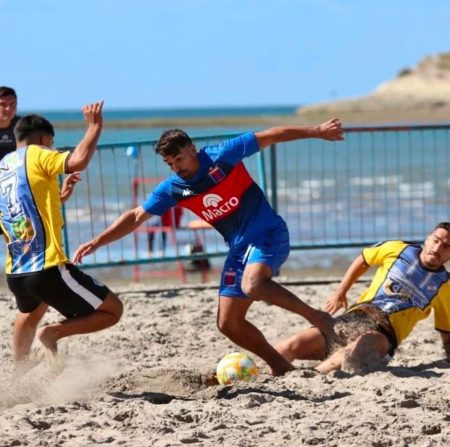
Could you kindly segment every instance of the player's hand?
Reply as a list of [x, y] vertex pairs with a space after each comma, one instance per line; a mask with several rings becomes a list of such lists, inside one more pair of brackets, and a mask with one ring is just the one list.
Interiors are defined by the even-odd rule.
[[347, 309], [348, 307], [348, 301], [345, 293], [336, 292], [336, 293], [329, 298], [325, 305], [324, 310], [333, 316], [339, 309], [343, 308]]
[[318, 130], [320, 138], [331, 141], [339, 141], [344, 140], [344, 137], [341, 123], [338, 118], [334, 118], [323, 123], [318, 126]]
[[78, 183], [81, 179], [81, 177], [80, 172], [75, 172], [66, 176], [66, 177], [63, 182], [63, 188], [67, 188], [71, 190], [72, 190], [76, 183]]
[[93, 253], [96, 249], [97, 248], [95, 245], [94, 241], [89, 241], [79, 246], [75, 252], [73, 256], [72, 260], [74, 264], [81, 264], [83, 257]]
[[93, 126], [95, 125], [101, 127], [103, 126], [103, 121], [102, 110], [104, 102], [100, 101], [98, 102], [86, 105], [82, 109], [85, 120], [88, 126]]

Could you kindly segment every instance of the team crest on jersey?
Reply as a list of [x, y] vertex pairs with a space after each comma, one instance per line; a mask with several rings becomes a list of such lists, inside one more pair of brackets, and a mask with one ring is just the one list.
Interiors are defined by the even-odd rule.
[[236, 271], [229, 270], [231, 271], [229, 271], [224, 272], [223, 282], [225, 286], [236, 286], [236, 278], [237, 276]]
[[216, 184], [220, 182], [225, 178], [225, 174], [222, 169], [217, 166], [214, 167], [209, 170], [208, 175], [212, 180]]
[[411, 298], [411, 295], [410, 291], [399, 283], [395, 282], [388, 278], [385, 282], [384, 286], [384, 290], [387, 296], [394, 296], [402, 300], [407, 300]]

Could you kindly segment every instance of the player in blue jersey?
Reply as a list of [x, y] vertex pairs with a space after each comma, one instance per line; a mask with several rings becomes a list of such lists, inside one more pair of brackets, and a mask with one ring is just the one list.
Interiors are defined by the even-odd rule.
[[235, 343], [259, 356], [269, 364], [272, 374], [281, 375], [294, 368], [267, 341], [261, 332], [246, 319], [248, 308], [254, 300], [263, 300], [301, 315], [326, 333], [332, 333], [333, 320], [327, 313], [313, 309], [272, 279], [289, 255], [289, 235], [285, 222], [271, 207], [262, 191], [247, 172], [242, 160], [275, 143], [308, 138], [319, 138], [332, 141], [343, 140], [343, 133], [340, 120], [332, 119], [318, 126], [306, 127], [293, 126], [276, 127], [255, 133], [246, 133], [238, 137], [227, 140], [216, 146], [208, 146], [198, 151], [189, 136], [183, 130], [175, 129], [164, 132], [157, 143], [156, 152], [160, 154], [174, 173], [160, 184], [142, 205], [124, 213], [108, 228], [92, 240], [80, 246], [74, 256], [74, 262], [79, 263], [83, 257], [93, 252], [101, 246], [116, 240], [133, 231], [153, 215], [160, 216], [175, 205], [188, 208], [219, 231], [229, 247], [229, 254], [224, 264], [219, 293], [219, 304], [217, 320], [219, 330]]
[[[387, 241], [365, 249], [352, 263], [335, 293], [327, 302], [325, 310], [333, 314], [343, 307], [347, 310], [336, 319], [335, 332], [340, 335], [339, 342], [329, 340], [317, 327], [308, 328], [277, 344], [276, 349], [289, 361], [296, 359], [323, 360], [316, 369], [323, 373], [342, 368], [345, 363], [353, 370], [360, 371], [376, 368], [386, 358], [393, 356], [397, 347], [409, 334], [419, 321], [428, 317], [433, 309], [435, 329], [440, 333], [447, 361], [450, 361], [450, 282], [449, 273], [443, 265], [450, 260], [450, 222], [443, 222], [438, 224], [427, 238], [423, 247], [401, 241]], [[372, 266], [379, 266], [370, 285], [358, 299], [356, 304], [347, 309], [348, 305], [346, 294], [357, 279]]]

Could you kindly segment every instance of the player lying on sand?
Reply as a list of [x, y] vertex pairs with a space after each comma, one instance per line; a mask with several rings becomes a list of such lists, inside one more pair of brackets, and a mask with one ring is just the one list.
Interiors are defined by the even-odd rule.
[[[450, 221], [438, 224], [426, 240], [423, 247], [399, 241], [387, 241], [366, 249], [356, 258], [347, 271], [336, 292], [326, 303], [325, 310], [333, 314], [343, 307], [347, 310], [336, 319], [335, 331], [341, 342], [330, 341], [316, 326], [306, 329], [276, 345], [277, 351], [289, 361], [296, 359], [323, 360], [316, 369], [323, 374], [342, 368], [358, 371], [372, 370], [393, 356], [398, 345], [407, 337], [418, 321], [427, 318], [433, 309], [435, 329], [440, 332], [447, 359], [450, 362], [450, 289], [449, 274], [443, 265], [450, 260]], [[379, 266], [369, 287], [359, 298], [356, 304], [348, 308], [346, 294], [356, 280], [372, 266]]]
[[[50, 353], [56, 354], [58, 340], [67, 336], [92, 332], [106, 328], [118, 322], [122, 313], [122, 305], [119, 299], [105, 286], [82, 272], [68, 260], [63, 250], [61, 234], [63, 223], [61, 212], [61, 200], [67, 200], [79, 178], [78, 172], [86, 168], [95, 150], [102, 128], [102, 102], [84, 106], [83, 111], [87, 126], [86, 134], [72, 153], [52, 150], [54, 133], [53, 126], [43, 117], [36, 115], [23, 116], [18, 122], [15, 129], [18, 150], [5, 156], [0, 163], [0, 210], [1, 224], [7, 243], [6, 271], [8, 287], [15, 296], [18, 308], [13, 337], [13, 356], [16, 366], [28, 359], [38, 324], [49, 305], [66, 317], [64, 321], [47, 325], [39, 329], [37, 336]], [[58, 174], [73, 173], [66, 180], [61, 191], [59, 191]]]
[[268, 363], [273, 375], [280, 375], [294, 368], [268, 342], [260, 331], [246, 319], [247, 311], [254, 300], [262, 300], [299, 314], [326, 333], [332, 333], [333, 320], [327, 313], [313, 309], [272, 279], [289, 255], [289, 235], [285, 222], [273, 210], [262, 191], [250, 176], [243, 163], [244, 159], [276, 143], [308, 138], [319, 138], [331, 141], [338, 141], [344, 139], [340, 121], [334, 118], [318, 126], [306, 127], [277, 127], [254, 133], [249, 132], [215, 146], [207, 146], [198, 152], [190, 137], [182, 130], [175, 129], [164, 132], [157, 144], [156, 150], [174, 173], [160, 184], [142, 205], [124, 213], [108, 228], [92, 240], [80, 246], [74, 256], [74, 262], [81, 262], [82, 258], [104, 245], [119, 239], [132, 232], [153, 215], [160, 216], [176, 205], [187, 208], [209, 223], [221, 233], [229, 247], [229, 253], [224, 265], [220, 284], [217, 320], [219, 330], [235, 343], [243, 348], [256, 354]]

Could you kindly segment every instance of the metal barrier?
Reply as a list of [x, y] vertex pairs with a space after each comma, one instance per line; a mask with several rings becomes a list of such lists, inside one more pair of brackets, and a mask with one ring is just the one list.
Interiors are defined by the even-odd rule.
[[[450, 190], [448, 171], [450, 166], [450, 125], [428, 126], [349, 128], [345, 129], [346, 142], [329, 142], [311, 139], [279, 144], [245, 160], [245, 164], [254, 178], [260, 185], [277, 211], [289, 224], [292, 249], [331, 248], [362, 246], [382, 240], [395, 238], [419, 242], [438, 221], [449, 220], [448, 209]], [[88, 240], [99, 233], [124, 211], [141, 202], [152, 190], [154, 185], [142, 181], [133, 188], [133, 181], [138, 178], [163, 178], [169, 174], [168, 168], [154, 151], [155, 141], [104, 145], [100, 146], [72, 197], [64, 206], [65, 221], [64, 238], [67, 252], [71, 254], [79, 244]], [[99, 250], [85, 260], [84, 267], [99, 267], [198, 259], [204, 258], [204, 253], [192, 253], [184, 250], [198, 242], [199, 232], [208, 258], [224, 256], [228, 251], [220, 235], [214, 231], [189, 228], [189, 222], [198, 218], [188, 213], [183, 215], [180, 229], [175, 229], [177, 244], [169, 244], [159, 253], [149, 251], [145, 235], [130, 235]], [[216, 143], [231, 135], [195, 139], [197, 146]]]

